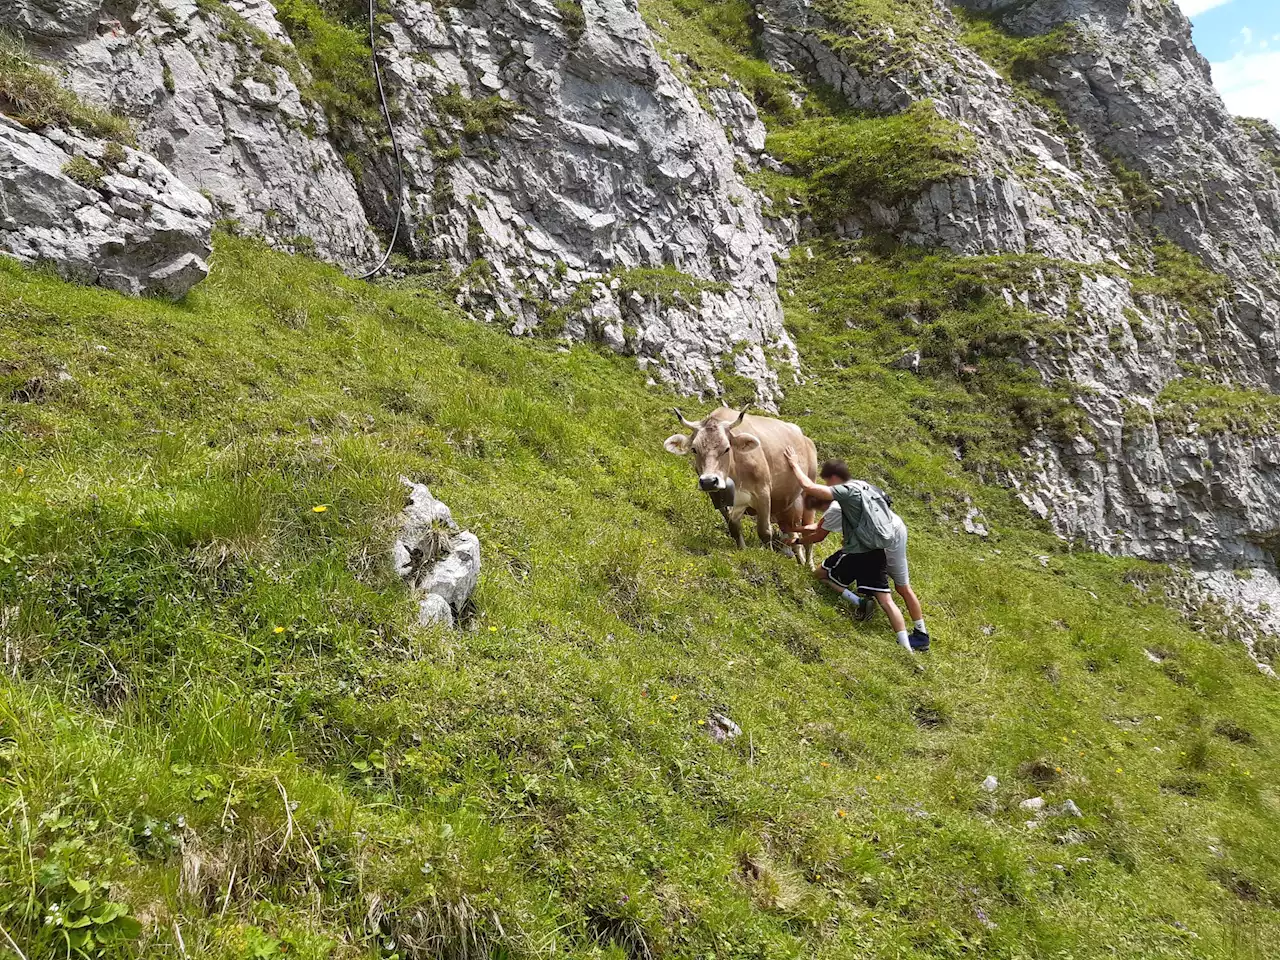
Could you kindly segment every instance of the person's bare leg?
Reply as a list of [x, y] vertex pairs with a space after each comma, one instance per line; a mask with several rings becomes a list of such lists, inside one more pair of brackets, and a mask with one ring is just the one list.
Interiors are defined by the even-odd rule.
[[823, 566], [819, 565], [814, 572], [815, 577], [829, 588], [838, 594], [842, 594], [845, 588], [840, 586], [830, 579], [827, 569]]
[[906, 629], [905, 621], [901, 612], [889, 592], [875, 592], [876, 599], [890, 621], [891, 626], [896, 634], [904, 633]]
[[903, 584], [899, 585], [895, 585], [897, 593], [901, 596], [906, 604], [910, 616], [913, 621], [918, 621], [924, 618], [923, 610], [918, 598], [909, 584]]

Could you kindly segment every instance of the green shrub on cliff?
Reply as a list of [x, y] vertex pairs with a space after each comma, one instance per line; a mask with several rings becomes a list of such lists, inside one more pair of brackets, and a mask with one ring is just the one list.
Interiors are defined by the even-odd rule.
[[891, 206], [914, 198], [934, 183], [963, 175], [969, 148], [961, 128], [939, 116], [928, 101], [917, 103], [901, 114], [885, 116], [845, 116], [808, 119], [770, 134], [766, 149], [803, 180], [803, 192], [819, 220], [829, 222], [865, 208], [871, 200]]

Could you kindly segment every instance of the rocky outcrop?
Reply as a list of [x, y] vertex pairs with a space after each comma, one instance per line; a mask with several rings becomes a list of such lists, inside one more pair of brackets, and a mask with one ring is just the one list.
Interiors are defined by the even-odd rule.
[[1070, 141], [1043, 108], [1020, 97], [1008, 82], [958, 40], [955, 24], [944, 6], [933, 21], [921, 24], [919, 41], [899, 37], [887, 24], [852, 37], [860, 54], [854, 57], [839, 47], [843, 27], [828, 20], [810, 0], [763, 0], [759, 5], [764, 49], [777, 70], [818, 81], [835, 90], [855, 108], [877, 113], [901, 113], [915, 103], [927, 100], [939, 115], [954, 122], [972, 142], [967, 175], [932, 185], [923, 195], [893, 207], [878, 204], [840, 225], [842, 235], [857, 237], [866, 232], [889, 232], [905, 242], [946, 249], [961, 255], [1034, 252], [1082, 263], [1106, 261], [1124, 263], [1123, 246], [1133, 224], [1121, 205], [1097, 201], [1115, 188], [1106, 163], [1090, 145]]
[[[19, 21], [83, 97], [124, 110], [137, 124], [142, 145], [214, 200], [219, 216], [288, 248], [305, 249], [345, 264], [364, 263], [375, 253], [369, 218], [390, 228], [397, 201], [408, 214], [404, 246], [418, 257], [451, 265], [463, 306], [520, 334], [536, 329], [597, 341], [629, 354], [682, 391], [717, 394], [726, 373], [755, 380], [765, 407], [779, 396], [778, 372], [796, 363], [776, 293], [775, 240], [762, 223], [758, 200], [739, 177], [727, 133], [657, 53], [634, 0], [568, 2], [495, 0], [452, 6], [405, 0], [386, 3], [380, 38], [390, 92], [405, 150], [406, 189], [402, 197], [381, 130], [344, 131], [344, 160], [327, 135], [326, 117], [305, 91], [308, 75], [268, 0], [149, 0], [121, 5], [81, 0], [55, 15], [44, 0], [5, 0], [22, 11]], [[742, 97], [732, 108], [743, 117], [755, 112]], [[746, 138], [759, 150], [763, 133]]]
[[392, 548], [392, 562], [397, 573], [419, 600], [419, 622], [423, 625], [454, 626], [467, 612], [481, 569], [480, 543], [473, 533], [459, 529], [448, 506], [435, 498], [427, 486], [402, 478], [409, 491], [409, 500], [401, 514], [401, 528]]
[[1264, 157], [1265, 129], [1248, 136], [1228, 113], [1212, 85], [1209, 66], [1193, 47], [1189, 23], [1174, 5], [1154, 0], [1046, 0], [1016, 6], [1005, 21], [1007, 29], [1036, 34], [1069, 22], [1081, 37], [1069, 54], [1043, 65], [1044, 83], [1070, 118], [1099, 149], [1142, 176], [1152, 193], [1137, 215], [1145, 225], [1177, 243], [1227, 279], [1230, 293], [1207, 315], [1194, 319], [1153, 300], [1134, 298], [1127, 284], [1094, 282], [1086, 287], [1087, 325], [1068, 362], [1068, 374], [1091, 389], [1086, 403], [1094, 433], [1063, 447], [1040, 444], [1042, 503], [1058, 528], [1095, 546], [1162, 560], [1185, 560], [1205, 567], [1272, 566], [1280, 537], [1280, 440], [1265, 427], [1244, 432], [1203, 430], [1198, 422], [1169, 423], [1151, 415], [1162, 392], [1189, 372], [1230, 389], [1274, 390], [1280, 383], [1280, 278], [1275, 267], [1280, 246], [1280, 181]]
[[475, 268], [468, 275], [462, 301], [475, 311], [508, 324], [518, 333], [552, 324], [575, 338], [594, 338], [639, 358], [681, 390], [715, 394], [722, 369], [753, 379], [766, 406], [778, 393], [776, 368], [795, 362], [776, 293], [775, 241], [762, 223], [758, 200], [735, 171], [735, 152], [724, 131], [657, 53], [634, 0], [584, 0], [583, 4], [484, 0], [443, 10], [422, 2], [391, 3], [387, 61], [403, 114], [414, 244], [421, 255]]
[[24, 8], [29, 40], [40, 54], [56, 63], [68, 85], [85, 99], [125, 113], [138, 128], [140, 146], [213, 201], [219, 219], [272, 240], [284, 248], [312, 252], [347, 266], [369, 263], [380, 251], [348, 168], [328, 138], [324, 112], [298, 89], [304, 72], [268, 0], [233, 0], [198, 4], [192, 0], [142, 0], [136, 4], [78, 1], [55, 16], [39, 13], [46, 0], [8, 0]]
[[66, 278], [105, 286], [130, 295], [157, 295], [179, 298], [208, 274], [212, 226], [210, 205], [153, 158], [115, 142], [94, 139], [56, 129], [36, 133], [0, 115], [0, 251], [28, 263], [51, 263]]
[[[1189, 374], [1231, 389], [1267, 390], [1276, 387], [1280, 305], [1275, 264], [1280, 222], [1275, 168], [1265, 159], [1271, 132], [1256, 123], [1242, 132], [1212, 87], [1208, 66], [1191, 44], [1189, 24], [1174, 5], [1158, 0], [963, 0], [961, 4], [996, 17], [999, 29], [1022, 37], [1067, 30], [1071, 39], [1023, 80], [1041, 99], [1015, 87], [961, 43], [959, 25], [944, 5], [910, 25], [916, 36], [902, 37], [885, 24], [835, 22], [840, 5], [802, 0], [761, 0], [763, 46], [776, 68], [834, 87], [859, 109], [896, 114], [925, 99], [973, 139], [966, 175], [933, 185], [923, 195], [891, 209], [873, 204], [837, 228], [845, 236], [888, 231], [904, 241], [966, 254], [1035, 252], [1071, 265], [1077, 280], [1065, 287], [1033, 282], [1004, 294], [1064, 323], [1070, 334], [1026, 357], [1048, 381], [1072, 385], [1088, 429], [1073, 438], [1041, 437], [1027, 453], [1031, 470], [1016, 480], [1028, 505], [1066, 536], [1095, 548], [1216, 569], [1250, 565], [1270, 569], [1280, 537], [1280, 440], [1261, 429], [1248, 436], [1202, 429], [1193, 416], [1173, 423], [1158, 416], [1163, 392]], [[1162, 235], [1225, 277], [1228, 296], [1193, 313], [1176, 298], [1136, 292], [1131, 277], [1151, 271]]]

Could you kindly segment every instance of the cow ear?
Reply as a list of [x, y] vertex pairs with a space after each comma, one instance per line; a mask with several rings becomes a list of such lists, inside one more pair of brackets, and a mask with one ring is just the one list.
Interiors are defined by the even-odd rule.
[[690, 450], [690, 437], [682, 434], [676, 434], [669, 437], [664, 444], [664, 448], [670, 453], [679, 456], [686, 455]]
[[748, 433], [735, 433], [731, 435], [731, 443], [736, 451], [745, 453], [760, 449], [761, 443], [756, 435]]

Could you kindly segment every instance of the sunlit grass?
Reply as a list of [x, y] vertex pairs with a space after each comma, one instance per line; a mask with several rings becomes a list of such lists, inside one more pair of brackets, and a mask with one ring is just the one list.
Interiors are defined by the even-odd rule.
[[[1277, 695], [1239, 647], [1210, 643], [1125, 581], [1159, 578], [1157, 568], [1075, 552], [1029, 524], [1009, 492], [982, 486], [918, 414], [954, 388], [859, 359], [840, 371], [830, 336], [858, 302], [817, 265], [825, 316], [792, 326], [810, 363], [787, 408], [823, 446], [890, 484], [911, 524], [913, 573], [936, 640], [932, 655], [911, 660], [879, 624], [856, 626], [793, 562], [757, 549], [734, 552], [685, 464], [662, 451], [675, 399], [647, 387], [629, 359], [515, 339], [459, 316], [429, 294], [380, 290], [243, 240], [220, 237], [213, 276], [181, 305], [132, 300], [0, 265], [0, 627], [7, 668], [0, 705], [0, 919], [33, 958], [60, 950], [41, 869], [97, 880], [144, 925], [141, 939], [108, 948], [116, 954], [207, 956], [955, 957], [1263, 956], [1277, 925]], [[485, 566], [474, 620], [459, 634], [422, 630], [384, 558], [403, 492], [401, 474], [426, 482], [482, 540]], [[954, 532], [966, 497], [984, 509], [995, 530], [987, 541]], [[1018, 802], [1039, 795], [1055, 810], [1071, 798], [1085, 815], [1050, 814], [1031, 830]], [[718, 746], [702, 730], [710, 710], [731, 715], [745, 735]], [[979, 789], [988, 773], [1003, 784], [994, 796]]]

